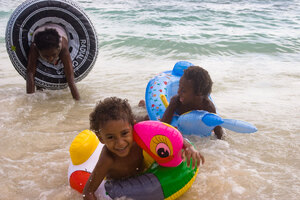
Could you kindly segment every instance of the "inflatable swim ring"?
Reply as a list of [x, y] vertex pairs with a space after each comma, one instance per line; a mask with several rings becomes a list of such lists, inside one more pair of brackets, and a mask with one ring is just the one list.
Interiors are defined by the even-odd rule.
[[[150, 167], [142, 174], [138, 176], [122, 180], [103, 180], [95, 193], [97, 199], [113, 199], [126, 196], [124, 197], [141, 200], [160, 200], [165, 199], [170, 200], [178, 198], [190, 188], [196, 177], [198, 170], [187, 167], [186, 162], [182, 161], [180, 152], [183, 144], [182, 136], [174, 127], [157, 121], [147, 121], [138, 123], [134, 127], [134, 139], [144, 150], [144, 158], [145, 164]], [[89, 130], [84, 130], [75, 137], [70, 147], [70, 152], [71, 162], [68, 171], [68, 177], [70, 185], [72, 188], [82, 193], [85, 185], [98, 160], [103, 144], [101, 144], [95, 134]], [[165, 166], [173, 166], [171, 167], [163, 167]], [[153, 158], [149, 156], [150, 154]]]
[[[9, 56], [14, 67], [23, 78], [26, 79], [27, 56], [29, 51], [33, 33], [38, 27], [43, 25], [46, 23], [55, 23], [65, 28], [68, 35], [69, 49], [74, 69], [74, 73], [75, 83], [85, 78], [92, 68], [97, 57], [98, 51], [98, 46], [97, 35], [91, 22], [82, 9], [71, 0], [27, 0], [15, 9], [8, 22], [6, 29], [6, 45]], [[60, 89], [65, 88], [68, 86], [63, 69], [63, 64], [60, 62], [55, 66], [39, 59], [37, 64], [37, 68], [35, 76], [35, 82], [37, 86], [49, 89]]]
[[[145, 94], [146, 106], [147, 112], [150, 120], [159, 120], [161, 119], [172, 96], [176, 95], [179, 87], [179, 80], [183, 74], [184, 70], [193, 65], [192, 63], [185, 61], [178, 61], [174, 66], [173, 71], [166, 71], [159, 74], [150, 80], [147, 85]], [[175, 114], [172, 119], [171, 125], [178, 128], [180, 132], [186, 135], [197, 135], [201, 137], [205, 137], [210, 136], [213, 129], [217, 126], [221, 126], [230, 130], [241, 133], [252, 133], [257, 131], [255, 126], [247, 122], [239, 120], [231, 119], [223, 119], [216, 114], [205, 111], [195, 111], [197, 110], [180, 115]], [[210, 95], [209, 98], [213, 101]]]

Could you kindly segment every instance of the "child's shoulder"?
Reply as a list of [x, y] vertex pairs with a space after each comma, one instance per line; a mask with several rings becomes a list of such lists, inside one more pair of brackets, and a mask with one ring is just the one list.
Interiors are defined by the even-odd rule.
[[101, 152], [100, 157], [99, 161], [100, 160], [103, 160], [104, 161], [112, 164], [113, 163], [115, 159], [114, 160], [114, 155], [110, 150], [109, 152], [108, 148], [104, 145]]
[[209, 112], [215, 113], [216, 111], [214, 103], [208, 98], [210, 97], [206, 97], [202, 103], [202, 107], [204, 107], [201, 109]]

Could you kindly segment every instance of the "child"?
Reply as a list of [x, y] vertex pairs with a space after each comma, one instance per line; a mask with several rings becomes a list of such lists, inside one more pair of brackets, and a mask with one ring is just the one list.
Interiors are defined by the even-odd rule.
[[[83, 193], [83, 199], [96, 199], [94, 193], [97, 189], [105, 177], [108, 179], [120, 179], [136, 175], [144, 171], [143, 156], [142, 149], [133, 141], [133, 127], [135, 120], [131, 108], [126, 99], [124, 100], [115, 97], [111, 97], [99, 102], [92, 113], [90, 115], [90, 127], [96, 134], [100, 141], [104, 145], [98, 161], [90, 177], [85, 186]], [[185, 153], [188, 161], [193, 158], [193, 168], [197, 160], [198, 168], [201, 160], [204, 164], [204, 159], [202, 155], [193, 148], [192, 145], [188, 144], [185, 149]]]
[[[212, 81], [208, 72], [204, 69], [198, 66], [191, 66], [184, 70], [184, 75], [180, 78], [179, 85], [178, 94], [171, 98], [170, 103], [165, 112], [161, 120], [163, 122], [170, 123], [175, 112], [180, 115], [189, 111], [194, 110], [204, 110], [212, 113], [216, 113], [216, 108], [212, 102], [209, 98], [209, 94], [211, 93], [212, 87]], [[220, 126], [216, 126], [214, 130], [215, 134], [219, 140], [221, 139], [223, 134], [223, 130]]]
[[26, 79], [26, 89], [28, 94], [35, 92], [35, 85], [34, 78], [36, 70], [37, 65], [37, 61], [39, 57], [49, 63], [54, 65], [58, 64], [59, 59], [63, 63], [65, 75], [72, 95], [75, 100], [79, 100], [80, 98], [79, 94], [76, 87], [74, 79], [74, 73], [71, 59], [70, 54], [68, 48], [68, 39], [67, 34], [64, 29], [64, 28], [56, 24], [49, 23], [37, 28], [33, 34], [33, 40], [30, 49], [28, 57], [28, 61]]

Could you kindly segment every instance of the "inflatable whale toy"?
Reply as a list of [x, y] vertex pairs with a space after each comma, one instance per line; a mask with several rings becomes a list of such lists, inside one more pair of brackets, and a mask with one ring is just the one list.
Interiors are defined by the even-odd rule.
[[[173, 70], [166, 71], [159, 74], [150, 80], [147, 85], [145, 94], [146, 106], [147, 112], [150, 120], [160, 120], [162, 117], [167, 107], [172, 96], [176, 95], [178, 90], [179, 85], [179, 81], [184, 72], [184, 70], [193, 65], [192, 63], [185, 61], [178, 61], [174, 66]], [[172, 125], [180, 130], [182, 134], [189, 135], [196, 135], [202, 137], [206, 137], [211, 135], [213, 129], [217, 126], [221, 126], [232, 131], [240, 133], [252, 133], [257, 131], [256, 127], [250, 123], [244, 121], [233, 119], [222, 119], [219, 115], [205, 111], [201, 110], [195, 110], [179, 115], [175, 114], [172, 119], [171, 124]], [[213, 103], [213, 101], [210, 95], [209, 97]]]

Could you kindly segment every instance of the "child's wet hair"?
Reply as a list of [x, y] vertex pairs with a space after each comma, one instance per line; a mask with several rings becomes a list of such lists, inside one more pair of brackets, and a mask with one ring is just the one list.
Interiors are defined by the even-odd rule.
[[211, 93], [212, 89], [212, 85], [213, 83], [209, 74], [206, 70], [201, 67], [197, 66], [191, 66], [184, 70], [184, 73], [182, 77], [186, 78], [186, 80], [191, 80], [192, 82], [195, 94], [208, 95]]
[[134, 116], [130, 106], [127, 99], [122, 99], [115, 97], [108, 97], [110, 98], [106, 98], [103, 100], [98, 102], [92, 113], [91, 113], [89, 117], [90, 121], [90, 129], [94, 131], [95, 133], [99, 133], [101, 129], [107, 121], [114, 120], [122, 120], [126, 121], [133, 126], [134, 124]]
[[37, 33], [34, 37], [34, 41], [36, 45], [39, 50], [43, 50], [53, 48], [59, 48], [60, 37], [58, 33], [55, 29], [48, 29], [46, 28], [45, 30]]

